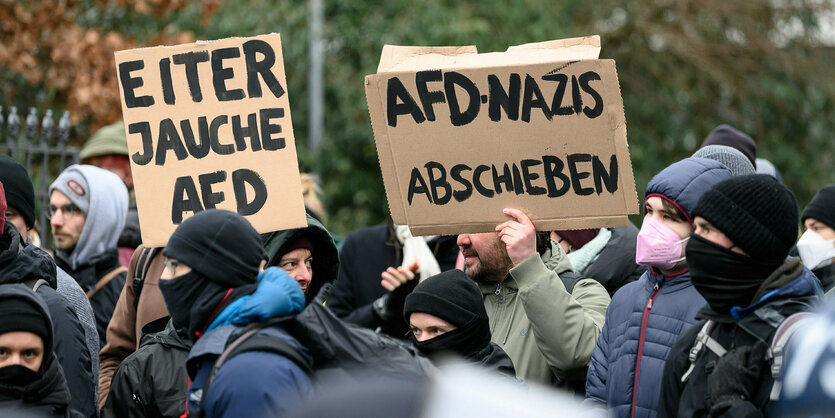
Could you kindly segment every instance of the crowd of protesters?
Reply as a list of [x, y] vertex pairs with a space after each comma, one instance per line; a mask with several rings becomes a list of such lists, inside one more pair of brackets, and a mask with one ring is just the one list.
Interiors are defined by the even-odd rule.
[[[245, 218], [232, 212], [212, 209], [195, 214], [180, 224], [163, 249], [142, 247], [123, 124], [114, 124], [95, 133], [82, 151], [83, 164], [70, 166], [50, 185], [47, 208], [55, 247], [42, 249], [34, 238], [35, 194], [27, 169], [10, 157], [0, 155], [0, 416], [168, 417], [307, 416], [459, 416], [462, 410], [481, 415], [560, 416], [679, 417], [831, 416], [835, 410], [832, 372], [835, 368], [835, 309], [827, 304], [835, 284], [835, 185], [823, 185], [810, 202], [797, 202], [772, 163], [757, 157], [755, 141], [727, 124], [715, 128], [692, 156], [673, 162], [650, 180], [642, 197], [642, 225], [582, 230], [537, 231], [525, 211], [506, 207], [507, 221], [496, 226], [495, 232], [449, 236], [413, 236], [407, 226], [391, 223], [356, 230], [343, 241], [331, 236], [315, 180], [303, 174], [308, 227], [258, 234]], [[507, 398], [532, 396], [541, 388], [564, 395], [546, 400]], [[485, 376], [455, 373], [455, 362], [477, 370]]]

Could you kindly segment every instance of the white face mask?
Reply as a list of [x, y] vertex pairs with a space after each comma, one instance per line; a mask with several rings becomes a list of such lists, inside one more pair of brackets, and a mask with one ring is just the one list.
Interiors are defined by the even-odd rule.
[[798, 251], [804, 265], [810, 269], [814, 269], [826, 266], [832, 263], [832, 260], [835, 255], [835, 246], [833, 246], [834, 239], [826, 240], [813, 230], [806, 230], [797, 243]]

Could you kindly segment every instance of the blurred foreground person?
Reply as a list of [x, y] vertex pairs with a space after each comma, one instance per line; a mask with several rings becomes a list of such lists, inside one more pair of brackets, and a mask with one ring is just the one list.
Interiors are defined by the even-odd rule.
[[60, 367], [53, 353], [53, 327], [44, 302], [31, 289], [19, 284], [0, 285], [0, 317], [4, 318], [0, 323], [0, 416], [9, 417], [58, 417], [81, 416], [70, 409], [70, 393]]
[[669, 417], [761, 416], [765, 414], [773, 388], [769, 347], [781, 322], [792, 314], [812, 309], [823, 296], [818, 281], [803, 265], [798, 258], [786, 258], [797, 237], [797, 206], [793, 194], [770, 175], [757, 174], [729, 179], [715, 185], [702, 196], [693, 211], [696, 229], [685, 250], [693, 285], [708, 303], [698, 314], [699, 321], [679, 337], [668, 356], [661, 387], [659, 415]]
[[496, 344], [492, 342], [488, 316], [484, 306], [478, 286], [460, 270], [454, 269], [431, 277], [418, 284], [405, 300], [404, 317], [411, 329], [410, 339], [421, 353], [434, 360], [447, 356], [456, 356], [487, 369], [515, 378], [516, 374], [512, 362], [505, 352]]
[[655, 417], [658, 403], [659, 385], [667, 355], [677, 337], [695, 322], [695, 314], [706, 302], [692, 285], [684, 251], [693, 228], [691, 212], [700, 196], [713, 185], [732, 176], [732, 172], [722, 164], [714, 160], [699, 158], [688, 158], [672, 164], [653, 177], [646, 187], [644, 201], [644, 218], [641, 230], [637, 237], [636, 262], [647, 266], [647, 271], [640, 279], [621, 288], [614, 296], [606, 314], [606, 322], [595, 347], [588, 373], [585, 405], [595, 411], [595, 416], [637, 417]]
[[520, 385], [470, 364], [446, 365], [428, 378], [395, 378], [370, 372], [360, 378], [329, 379], [319, 382], [312, 398], [292, 408], [289, 417], [349, 417], [382, 418], [396, 417], [409, 418], [429, 417], [438, 418], [478, 417], [482, 418], [505, 417], [528, 417], [532, 418], [562, 416], [568, 417], [581, 416], [582, 412], [576, 401], [563, 393], [535, 385], [530, 387]]
[[828, 299], [835, 293], [831, 291], [835, 286], [835, 239], [835, 184], [826, 186], [819, 190], [803, 211], [800, 219], [806, 230], [797, 243], [797, 250], [805, 266], [810, 269], [820, 280]]

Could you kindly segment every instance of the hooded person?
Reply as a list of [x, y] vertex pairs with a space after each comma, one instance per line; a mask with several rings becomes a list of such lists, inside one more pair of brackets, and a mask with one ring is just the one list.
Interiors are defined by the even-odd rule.
[[70, 407], [70, 392], [59, 364], [53, 353], [53, 326], [46, 306], [43, 300], [27, 287], [19, 284], [0, 284], [0, 317], [8, 319], [0, 322], [0, 349], [4, 353], [0, 358], [0, 415], [7, 416], [63, 417], [68, 416], [78, 416]]
[[123, 182], [113, 173], [97, 167], [85, 165], [72, 165], [63, 171], [49, 187], [50, 202], [49, 207], [51, 225], [56, 247], [54, 253], [56, 264], [72, 276], [87, 294], [95, 316], [100, 345], [106, 344], [106, 330], [126, 277], [126, 268], [119, 264], [117, 245], [119, 235], [124, 226], [128, 202], [128, 194]]
[[[73, 397], [72, 407], [87, 416], [95, 416], [97, 411], [93, 403], [96, 387], [92, 363], [97, 359], [97, 346], [92, 349], [85, 343], [85, 334], [84, 329], [73, 307], [55, 290], [57, 286], [56, 266], [49, 255], [33, 245], [26, 245], [12, 222], [7, 221], [2, 216], [2, 234], [0, 234], [0, 285], [11, 284], [22, 284], [35, 291], [46, 302], [54, 324], [53, 334], [49, 337], [54, 341], [54, 351], [58, 361], [63, 368], [71, 389]], [[5, 209], [5, 195], [3, 185], [0, 182], [0, 209]], [[11, 316], [4, 316], [2, 322], [14, 322]]]
[[[184, 336], [194, 341], [186, 365], [191, 382], [188, 391], [187, 410], [189, 414], [201, 413], [207, 416], [271, 416], [281, 412], [289, 398], [297, 398], [309, 392], [312, 386], [306, 372], [290, 359], [274, 352], [250, 351], [232, 356], [219, 370], [214, 370], [215, 362], [231, 341], [238, 337], [246, 326], [273, 318], [295, 314], [301, 311], [305, 304], [304, 294], [296, 281], [281, 269], [272, 267], [260, 272], [260, 267], [267, 259], [260, 237], [246, 219], [233, 212], [212, 209], [196, 214], [179, 225], [163, 250], [166, 264], [159, 286], [174, 327], [185, 331]], [[301, 356], [306, 356], [306, 349], [278, 323], [258, 329], [256, 334], [290, 346]]]
[[798, 258], [787, 257], [796, 240], [798, 214], [796, 201], [792, 193], [771, 176], [756, 174], [728, 179], [715, 185], [702, 196], [693, 211], [696, 229], [685, 250], [693, 285], [708, 303], [697, 315], [698, 322], [679, 337], [668, 356], [661, 387], [660, 415], [667, 416], [761, 416], [765, 414], [772, 393], [773, 379], [767, 353], [778, 327], [784, 319], [796, 313], [813, 309], [823, 296], [819, 281], [806, 269]]
[[[7, 206], [5, 213], [9, 215], [6, 221], [12, 223], [20, 234], [21, 246], [34, 246], [29, 237], [28, 231], [35, 226], [35, 196], [32, 181], [27, 171], [19, 162], [8, 156], [0, 155], [0, 181], [4, 184]], [[90, 302], [77, 282], [61, 268], [57, 268], [57, 278], [55, 290], [68, 301], [84, 331], [84, 339], [91, 358], [91, 373], [98, 376], [99, 364], [97, 353], [100, 347], [95, 319]], [[58, 331], [56, 340], [64, 339], [61, 335], [66, 327]], [[53, 321], [61, 321], [53, 315]]]
[[585, 405], [599, 416], [634, 417], [655, 417], [658, 403], [659, 384], [667, 355], [679, 335], [695, 322], [695, 315], [706, 302], [692, 285], [684, 250], [693, 228], [692, 211], [700, 196], [713, 185], [734, 175], [729, 169], [717, 161], [701, 158], [687, 158], [670, 165], [652, 178], [646, 187], [644, 201], [644, 219], [636, 242], [636, 262], [647, 266], [647, 270], [638, 281], [625, 285], [614, 295], [606, 313], [605, 324], [594, 349], [587, 377]]
[[326, 228], [314, 217], [308, 214], [307, 219], [308, 227], [273, 232], [261, 235], [262, 241], [268, 257], [267, 266], [277, 266], [285, 271], [297, 281], [305, 294], [307, 304], [317, 295], [324, 284], [334, 282], [337, 277], [339, 269], [339, 256], [333, 238]]
[[462, 271], [454, 269], [428, 278], [418, 284], [405, 300], [403, 315], [410, 328], [410, 339], [420, 352], [434, 360], [444, 355], [456, 355], [487, 369], [515, 378], [516, 374], [511, 360], [499, 346], [491, 341], [491, 336], [489, 320], [478, 286]]
[[828, 299], [833, 294], [832, 290], [835, 286], [835, 239], [835, 184], [831, 184], [820, 189], [804, 209], [801, 215], [801, 220], [806, 230], [797, 242], [797, 250], [804, 265], [811, 270], [819, 278]]

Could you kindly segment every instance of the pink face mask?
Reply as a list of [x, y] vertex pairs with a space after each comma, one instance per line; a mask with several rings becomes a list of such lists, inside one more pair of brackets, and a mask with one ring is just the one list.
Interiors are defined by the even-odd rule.
[[642, 227], [637, 237], [636, 256], [636, 264], [655, 266], [660, 269], [668, 270], [675, 266], [675, 264], [685, 259], [682, 255], [682, 243], [686, 242], [689, 238], [680, 239], [677, 233], [663, 223], [652, 218], [646, 217], [643, 222]]

